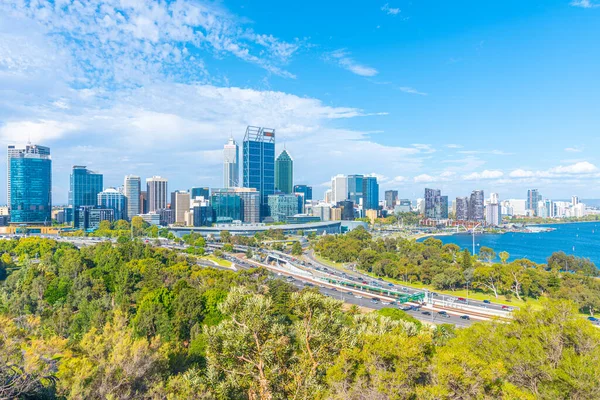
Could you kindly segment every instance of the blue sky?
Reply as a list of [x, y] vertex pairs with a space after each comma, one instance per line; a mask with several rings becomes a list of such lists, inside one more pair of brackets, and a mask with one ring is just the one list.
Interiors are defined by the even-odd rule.
[[438, 187], [452, 197], [466, 194], [475, 189], [500, 192], [501, 198], [524, 198], [527, 187], [537, 187], [546, 196], [565, 199], [574, 193], [584, 198], [599, 198], [600, 168], [597, 153], [600, 143], [600, 0], [542, 0], [489, 2], [467, 1], [234, 1], [212, 2], [186, 0], [155, 2], [138, 0], [40, 1], [4, 0], [0, 5], [0, 138], [4, 144], [32, 141], [52, 147], [54, 163], [54, 203], [64, 203], [67, 197], [70, 166], [84, 165], [104, 173], [106, 186], [119, 186], [126, 174], [167, 176], [172, 190], [198, 185], [218, 187], [222, 182], [221, 149], [230, 133], [240, 142], [247, 124], [276, 128], [279, 148], [284, 144], [295, 160], [295, 182], [313, 184], [318, 195], [323, 193], [331, 176], [340, 173], [377, 174], [383, 189], [399, 189], [401, 197], [418, 198], [425, 187]]

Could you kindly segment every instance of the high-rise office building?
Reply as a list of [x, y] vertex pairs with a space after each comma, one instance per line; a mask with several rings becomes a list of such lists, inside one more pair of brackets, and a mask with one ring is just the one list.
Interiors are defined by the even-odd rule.
[[398, 191], [396, 190], [387, 190], [389, 191], [385, 191], [385, 208], [388, 209], [394, 209], [398, 200]]
[[363, 179], [363, 210], [375, 210], [379, 209], [379, 185], [376, 177], [368, 176]]
[[113, 216], [114, 220], [119, 220], [127, 218], [127, 199], [123, 192], [115, 188], [109, 188], [97, 194], [97, 204], [100, 209], [112, 209], [114, 213]]
[[233, 138], [230, 137], [227, 144], [224, 145], [224, 149], [223, 153], [224, 157], [224, 168], [223, 172], [224, 182], [224, 188], [236, 187], [240, 187], [239, 172], [239, 147]]
[[576, 206], [577, 205], [580, 203], [579, 197], [577, 196], [572, 196], [571, 201], [572, 206]]
[[[226, 217], [231, 216], [235, 220], [240, 220], [245, 223], [259, 223], [261, 220], [261, 213], [260, 215], [261, 205], [260, 203], [261, 199], [260, 193], [254, 188], [228, 188], [224, 189], [212, 189], [211, 202], [215, 196], [219, 197], [220, 204], [219, 208], [213, 204], [213, 209], [218, 213], [217, 217]], [[240, 205], [239, 218], [235, 208], [230, 206], [237, 204], [235, 200], [220, 200], [222, 196], [229, 197], [236, 196], [241, 199]]]
[[529, 189], [528, 191], [526, 203], [526, 209], [534, 215], [537, 216], [538, 214], [538, 205], [541, 200], [542, 202], [542, 196], [539, 194], [538, 189]]
[[347, 175], [347, 199], [351, 201], [356, 205], [361, 205], [364, 199], [364, 183], [363, 185], [364, 179], [364, 175]]
[[11, 224], [50, 224], [52, 207], [52, 164], [49, 147], [28, 144], [24, 149], [19, 149], [9, 146], [9, 155], [8, 162], [10, 163], [8, 175], [10, 179], [8, 184], [11, 214]]
[[275, 193], [275, 130], [267, 128], [248, 126], [244, 137], [243, 146], [243, 186], [247, 188], [253, 188], [260, 192], [261, 200], [261, 220], [269, 216], [268, 203], [268, 196]]
[[268, 199], [271, 216], [275, 222], [286, 222], [288, 218], [297, 214], [298, 214], [298, 199], [295, 195], [291, 194], [274, 194], [270, 195]]
[[489, 203], [485, 208], [485, 221], [488, 226], [498, 226], [502, 222], [501, 205], [497, 203]]
[[194, 200], [199, 197], [202, 197], [207, 200], [210, 198], [210, 189], [207, 187], [194, 187], [190, 189], [190, 191], [191, 199]]
[[275, 189], [286, 194], [291, 194], [293, 191], [293, 160], [285, 148], [277, 158], [275, 162]]
[[404, 213], [411, 212], [412, 204], [410, 199], [398, 199], [394, 208], [394, 212], [397, 213]]
[[331, 198], [331, 202], [334, 203], [347, 200], [348, 198], [348, 178], [344, 175], [338, 175], [332, 178]]
[[14, 145], [8, 145], [7, 148], [7, 205], [10, 209], [11, 203], [11, 159], [19, 156], [24, 153], [33, 154], [37, 154], [42, 156], [46, 156], [50, 157], [50, 149], [44, 146], [34, 145], [29, 143], [24, 147], [18, 147]]
[[130, 221], [134, 217], [144, 212], [141, 205], [141, 179], [139, 176], [127, 175], [124, 180], [124, 195], [127, 200], [127, 204], [126, 219]]
[[174, 212], [174, 223], [180, 224], [184, 224], [186, 220], [185, 217], [185, 213], [189, 212], [191, 203], [190, 198], [190, 193], [182, 191], [176, 191], [171, 193], [171, 208]]
[[214, 211], [215, 221], [217, 223], [225, 223], [235, 221], [243, 221], [243, 205], [241, 197], [230, 189], [213, 189], [211, 196], [211, 205]]
[[96, 206], [80, 206], [75, 212], [78, 216], [73, 219], [77, 221], [77, 224], [73, 226], [77, 229], [86, 230], [95, 230], [99, 228], [101, 222], [105, 220], [111, 222], [115, 220], [114, 211], [113, 209], [109, 209], [99, 208]]
[[157, 212], [158, 210], [167, 209], [168, 180], [159, 176], [155, 176], [146, 179], [147, 187], [147, 193], [148, 213]]
[[467, 197], [457, 197], [456, 200], [456, 206], [455, 219], [458, 221], [467, 221], [469, 218], [469, 198]]
[[303, 185], [295, 185], [293, 191], [295, 193], [301, 194], [304, 196], [304, 200], [305, 202], [310, 201], [313, 199], [312, 191], [312, 187], [311, 186]]
[[440, 219], [448, 219], [448, 196], [441, 196], [441, 191], [436, 189], [431, 189], [425, 188], [424, 205], [424, 213], [426, 218], [431, 219], [439, 220]]
[[341, 201], [337, 203], [337, 207], [341, 209], [341, 220], [347, 221], [351, 221], [354, 220], [354, 205], [352, 201], [346, 200], [345, 201]]
[[148, 212], [148, 195], [147, 190], [145, 190], [140, 192], [140, 214], [147, 214]]
[[81, 206], [96, 206], [98, 201], [98, 195], [103, 189], [103, 175], [92, 171], [83, 166], [73, 166], [72, 172], [70, 176], [70, 189], [68, 197], [69, 205], [74, 209], [74, 226], [80, 226], [78, 219], [80, 214], [78, 211]]
[[485, 205], [484, 194], [483, 190], [476, 190], [471, 193], [469, 204], [469, 220], [479, 222], [483, 222], [485, 219]]

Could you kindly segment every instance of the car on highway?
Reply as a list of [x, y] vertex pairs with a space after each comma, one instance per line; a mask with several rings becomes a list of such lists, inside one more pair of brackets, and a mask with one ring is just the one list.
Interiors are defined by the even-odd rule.
[[439, 311], [438, 314], [439, 315], [445, 318], [450, 318], [450, 317], [446, 311]]
[[427, 311], [422, 311], [421, 313], [422, 315], [431, 316], [431, 312]]
[[360, 295], [355, 295], [355, 298], [360, 299], [364, 298]]
[[592, 322], [596, 322], [600, 321], [598, 318], [591, 316], [587, 318], [588, 320]]
[[389, 283], [388, 285], [389, 287], [393, 287], [395, 285], [393, 283]]
[[483, 303], [487, 304], [491, 304], [491, 301], [489, 300], [483, 300]]
[[457, 301], [462, 302], [467, 302], [466, 298], [460, 297], [459, 298], [458, 296]]
[[392, 303], [383, 301], [380, 303], [383, 305], [389, 305]]
[[508, 306], [504, 305], [502, 305], [501, 309], [507, 311], [512, 311], [512, 308]]
[[462, 319], [465, 320], [470, 320], [470, 316], [466, 315], [463, 315], [459, 317]]

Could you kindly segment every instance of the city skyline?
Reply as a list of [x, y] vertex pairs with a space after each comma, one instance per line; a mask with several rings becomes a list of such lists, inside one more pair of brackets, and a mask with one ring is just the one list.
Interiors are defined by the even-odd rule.
[[[231, 134], [239, 143], [246, 125], [269, 126], [278, 131], [277, 155], [285, 145], [295, 159], [296, 183], [313, 185], [316, 197], [321, 197], [331, 176], [358, 172], [378, 175], [381, 190], [399, 190], [401, 197], [417, 198], [426, 186], [437, 186], [452, 198], [477, 188], [515, 198], [532, 186], [552, 198], [567, 198], [574, 192], [585, 198], [595, 198], [600, 173], [594, 149], [600, 145], [598, 105], [600, 58], [589, 50], [600, 32], [600, 8], [566, 0], [527, 2], [507, 1], [500, 4], [452, 5], [439, 1], [435, 7], [399, 1], [395, 4], [361, 4], [344, 11], [345, 24], [339, 24], [336, 4], [309, 3], [294, 12], [302, 24], [284, 17], [290, 13], [290, 4], [242, 5], [235, 0], [219, 4], [183, 1], [177, 14], [168, 3], [155, 5], [159, 13], [140, 3], [118, 8], [108, 1], [102, 7], [70, 9], [9, 1], [0, 4], [0, 81], [6, 89], [0, 96], [0, 139], [5, 144], [23, 145], [29, 140], [53, 148], [55, 204], [66, 203], [71, 167], [80, 164], [103, 173], [108, 186], [120, 185], [124, 174], [169, 176], [172, 187], [222, 186], [222, 146]], [[190, 37], [188, 31], [202, 32], [202, 36]], [[6, 184], [0, 184], [0, 196], [6, 191]], [[318, 5], [320, 13], [307, 12]], [[220, 23], [208, 26], [208, 18]], [[421, 26], [436, 26], [423, 32]]]

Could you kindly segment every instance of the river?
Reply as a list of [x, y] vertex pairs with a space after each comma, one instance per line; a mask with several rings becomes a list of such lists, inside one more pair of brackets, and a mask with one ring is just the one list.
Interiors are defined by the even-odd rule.
[[[547, 259], [553, 252], [562, 251], [575, 256], [588, 258], [600, 268], [600, 222], [592, 222], [588, 223], [572, 223], [541, 225], [557, 229], [550, 232], [528, 233], [482, 234], [475, 234], [475, 240], [476, 252], [479, 247], [485, 246], [491, 248], [498, 253], [503, 250], [510, 254], [510, 260], [522, 258], [527, 258], [537, 263], [546, 263]], [[444, 236], [436, 236], [445, 244], [452, 243], [456, 244], [462, 248], [466, 248], [472, 251], [472, 236], [465, 234]]]

